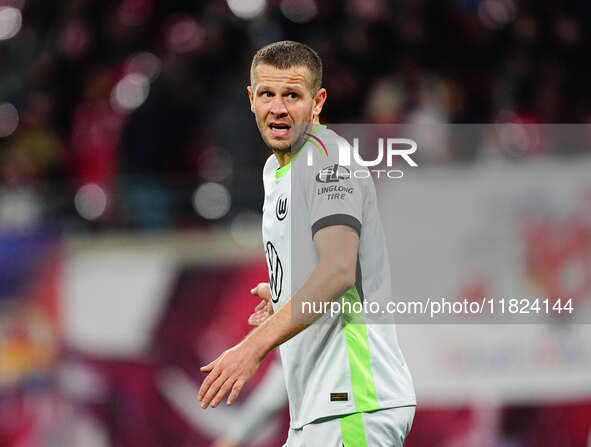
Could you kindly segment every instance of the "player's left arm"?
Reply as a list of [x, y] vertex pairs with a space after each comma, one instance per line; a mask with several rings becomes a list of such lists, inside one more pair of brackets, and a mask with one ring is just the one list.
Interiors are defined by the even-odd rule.
[[314, 245], [319, 259], [318, 264], [304, 283], [290, 299], [280, 309], [254, 330], [238, 344], [222, 353], [219, 357], [200, 370], [209, 373], [201, 385], [198, 396], [203, 408], [216, 407], [226, 394], [230, 393], [226, 403], [230, 405], [235, 401], [244, 385], [255, 373], [264, 357], [274, 348], [298, 334], [322, 315], [317, 313], [304, 315], [300, 312], [301, 317], [297, 323], [293, 321], [294, 302], [299, 303], [306, 301], [312, 303], [312, 309], [317, 309], [321, 307], [313, 304], [332, 301], [354, 285], [359, 243], [359, 234], [357, 230], [347, 225], [331, 225], [316, 231], [314, 235]]

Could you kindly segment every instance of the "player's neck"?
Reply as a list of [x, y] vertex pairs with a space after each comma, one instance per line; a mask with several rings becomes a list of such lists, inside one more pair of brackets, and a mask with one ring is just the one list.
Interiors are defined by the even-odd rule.
[[[299, 144], [296, 150], [289, 149], [285, 151], [273, 150], [273, 152], [277, 159], [279, 163], [280, 168], [281, 168], [289, 164], [292, 160], [292, 155], [297, 153], [301, 147], [305, 142], [308, 138], [303, 138]], [[318, 119], [316, 116], [309, 125], [308, 131], [306, 132], [311, 132], [316, 126], [320, 124]]]
[[291, 150], [283, 151], [273, 151], [279, 163], [279, 167], [281, 168], [285, 166], [290, 163], [292, 159], [292, 155]]

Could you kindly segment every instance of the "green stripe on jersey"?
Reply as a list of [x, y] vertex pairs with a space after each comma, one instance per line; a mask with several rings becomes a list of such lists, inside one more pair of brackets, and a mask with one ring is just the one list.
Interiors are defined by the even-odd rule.
[[277, 180], [287, 173], [291, 166], [291, 160], [289, 163], [284, 166], [280, 168], [275, 171], [275, 176]]
[[352, 311], [355, 302], [361, 303], [357, 289], [354, 285], [343, 294], [342, 300], [351, 304], [344, 307], [343, 321], [349, 362], [354, 400], [357, 412], [365, 412], [379, 409], [374, 379], [371, 368], [371, 359], [368, 340], [367, 329], [364, 319], [364, 312], [356, 313], [350, 313], [346, 312], [350, 306]]
[[362, 413], [356, 413], [348, 415], [339, 418], [341, 429], [342, 442], [345, 447], [366, 447], [368, 446], [365, 433], [363, 421]]
[[[282, 177], [288, 172], [291, 167], [291, 160], [289, 163], [275, 171], [275, 178], [278, 179]], [[312, 135], [316, 133], [318, 130], [327, 128], [326, 127], [326, 126], [318, 124], [314, 128], [311, 133]], [[302, 147], [303, 148], [308, 142], [312, 142], [319, 150], [319, 148], [313, 141], [309, 136], [303, 146]], [[301, 151], [301, 149], [300, 149], [292, 161], [295, 160]]]

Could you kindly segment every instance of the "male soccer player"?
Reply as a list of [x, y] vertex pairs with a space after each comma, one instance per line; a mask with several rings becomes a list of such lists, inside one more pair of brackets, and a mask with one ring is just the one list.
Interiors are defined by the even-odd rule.
[[[369, 172], [354, 161], [345, 167], [339, 165], [339, 149], [345, 141], [318, 121], [328, 92], [321, 87], [322, 67], [320, 57], [309, 46], [285, 40], [267, 46], [256, 52], [251, 65], [251, 85], [247, 88], [252, 111], [264, 142], [273, 152], [263, 170], [265, 197], [263, 209], [263, 236], [269, 271], [269, 284], [259, 284], [252, 292], [265, 300], [257, 308], [258, 318], [268, 310], [268, 317], [241, 342], [201, 369], [208, 374], [199, 391], [202, 408], [215, 407], [229, 392], [228, 405], [235, 401], [244, 383], [250, 379], [267, 353], [279, 345], [290, 408], [290, 429], [285, 447], [380, 447], [402, 446], [411, 426], [416, 402], [412, 380], [399, 346], [394, 324], [366, 324], [367, 314], [350, 314], [351, 304], [391, 297], [390, 271], [385, 239], [379, 218], [374, 185], [368, 176], [351, 174]], [[334, 301], [350, 305], [349, 310], [334, 318], [311, 311], [303, 312], [306, 302], [316, 309]]]

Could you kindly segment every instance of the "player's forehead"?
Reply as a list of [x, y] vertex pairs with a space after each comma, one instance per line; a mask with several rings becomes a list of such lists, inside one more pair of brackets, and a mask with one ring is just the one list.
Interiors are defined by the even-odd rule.
[[298, 65], [283, 69], [278, 68], [268, 64], [260, 63], [253, 69], [253, 87], [257, 89], [262, 86], [281, 88], [297, 87], [310, 89], [312, 76], [308, 67]]

